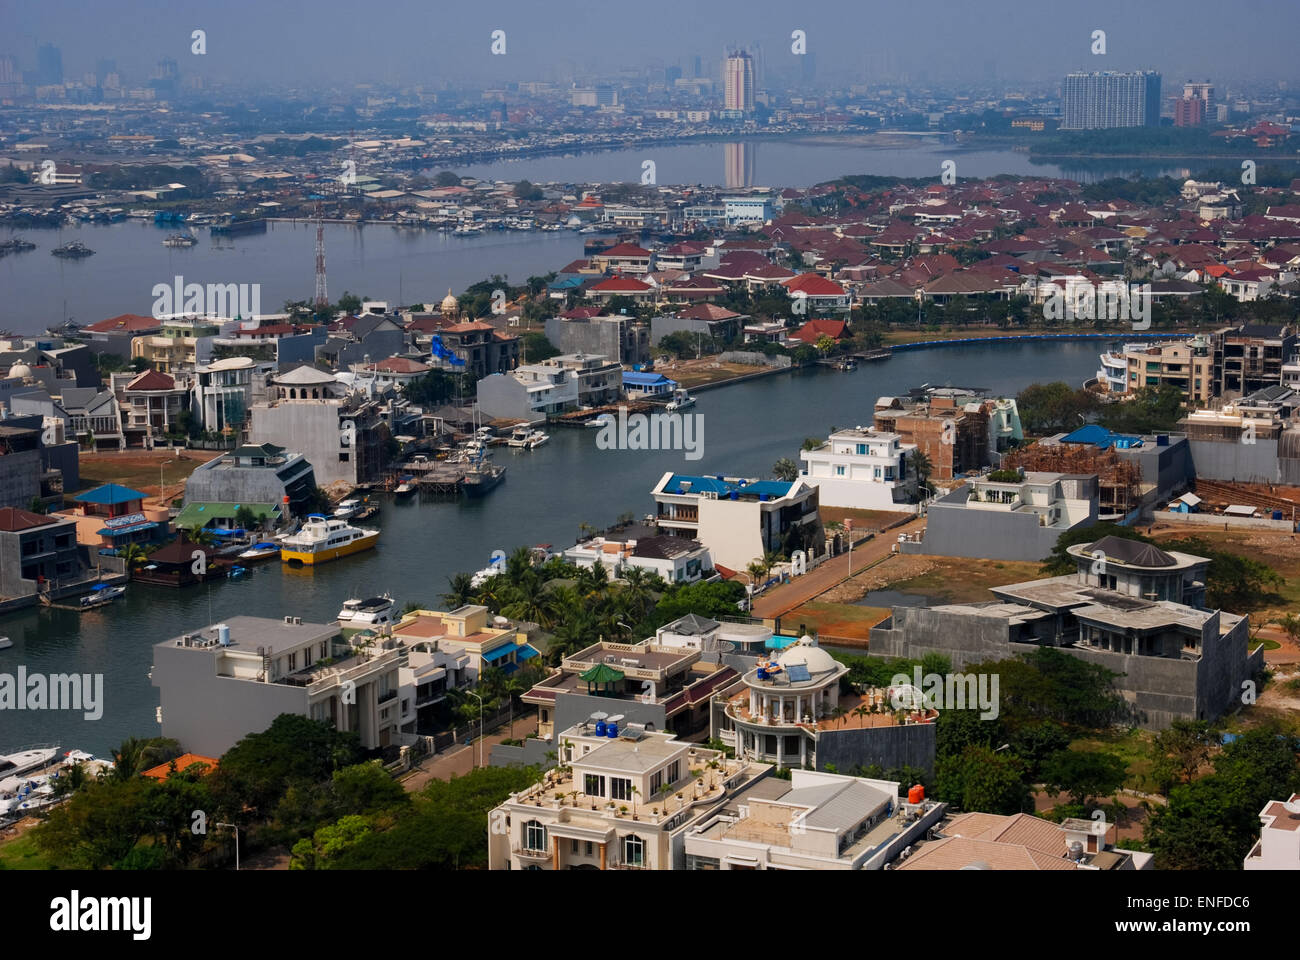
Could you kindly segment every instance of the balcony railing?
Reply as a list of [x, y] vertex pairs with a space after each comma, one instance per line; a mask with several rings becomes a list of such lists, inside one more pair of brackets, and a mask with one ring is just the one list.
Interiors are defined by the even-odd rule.
[[527, 859], [551, 859], [551, 852], [544, 849], [536, 849], [520, 844], [514, 844], [511, 849], [513, 855]]

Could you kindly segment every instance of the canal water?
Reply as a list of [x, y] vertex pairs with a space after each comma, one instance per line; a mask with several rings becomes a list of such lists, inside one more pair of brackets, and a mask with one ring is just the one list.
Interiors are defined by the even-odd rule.
[[275, 564], [256, 567], [244, 578], [180, 590], [133, 583], [124, 598], [103, 609], [86, 612], [34, 609], [0, 619], [0, 636], [11, 636], [15, 646], [0, 652], [0, 673], [13, 674], [21, 663], [30, 672], [104, 674], [105, 702], [101, 719], [88, 721], [76, 712], [0, 712], [0, 752], [31, 742], [53, 740], [101, 754], [129, 735], [155, 736], [158, 694], [148, 679], [154, 644], [189, 630], [241, 614], [279, 618], [291, 614], [313, 622], [332, 621], [346, 598], [391, 591], [400, 605], [413, 601], [438, 606], [451, 574], [484, 568], [494, 550], [541, 544], [563, 549], [576, 541], [581, 523], [605, 527], [626, 511], [640, 517], [654, 510], [650, 491], [665, 472], [767, 476], [779, 457], [796, 459], [804, 437], [827, 434], [828, 428], [870, 424], [875, 400], [924, 384], [986, 387], [1012, 395], [1031, 382], [1061, 380], [1078, 385], [1095, 371], [1101, 343], [1057, 341], [967, 345], [912, 351], [844, 373], [821, 368], [766, 377], [701, 393], [692, 413], [702, 417], [702, 459], [687, 462], [683, 452], [598, 450], [594, 430], [554, 428], [550, 444], [529, 453], [496, 448], [493, 459], [507, 467], [506, 481], [480, 501], [385, 503], [378, 523], [383, 532], [377, 549], [310, 571], [294, 571]]

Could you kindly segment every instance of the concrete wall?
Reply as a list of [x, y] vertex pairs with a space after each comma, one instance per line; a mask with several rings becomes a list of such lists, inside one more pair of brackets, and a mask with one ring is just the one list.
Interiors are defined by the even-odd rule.
[[1048, 556], [1062, 533], [1077, 527], [1090, 526], [1096, 522], [1095, 502], [1090, 518], [1072, 527], [1047, 527], [1039, 525], [1037, 514], [972, 508], [966, 506], [968, 490], [962, 487], [928, 505], [924, 540], [919, 543], [905, 542], [900, 546], [903, 553], [1019, 561], [1039, 561]]
[[828, 763], [834, 765], [838, 773], [849, 774], [857, 765], [868, 766], [876, 763], [886, 770], [906, 766], [922, 769], [930, 774], [934, 769], [937, 725], [933, 724], [915, 724], [902, 726], [819, 731], [816, 750], [817, 768], [824, 771]]
[[[1161, 522], [1184, 523], [1195, 526], [1218, 527], [1224, 526], [1233, 527], [1293, 531], [1296, 525], [1289, 519], [1273, 520], [1268, 517], [1253, 518], [1191, 513], [1187, 514], [1168, 511], [1160, 511], [1158, 517]], [[1271, 517], [1271, 511], [1261, 511], [1268, 513]]]
[[547, 753], [556, 750], [552, 741], [538, 738], [525, 739], [522, 746], [513, 746], [498, 744], [492, 747], [488, 765], [496, 767], [519, 766], [537, 766], [545, 769], [555, 765], [556, 759], [547, 757]]
[[1279, 459], [1279, 441], [1274, 438], [1257, 437], [1254, 443], [1195, 440], [1188, 441], [1194, 473], [1199, 477], [1226, 482], [1265, 483], [1300, 485], [1300, 459]]
[[[340, 408], [335, 403], [282, 401], [274, 406], [254, 405], [248, 442], [255, 444], [267, 442], [301, 453], [314, 469], [317, 484], [323, 487], [337, 481], [357, 483], [359, 465], [357, 461], [363, 440], [361, 424], [357, 426], [357, 445], [349, 448], [342, 447]], [[346, 462], [340, 460], [340, 452], [350, 454]]]
[[153, 685], [159, 688], [163, 719], [161, 735], [177, 739], [185, 750], [207, 756], [219, 757], [243, 736], [266, 730], [281, 713], [308, 715], [307, 688], [218, 677], [215, 672], [217, 660], [208, 651], [161, 645], [154, 648]]
[[42, 468], [41, 453], [39, 448], [7, 454], [0, 457], [0, 507], [15, 507], [26, 510], [30, 507], [32, 498], [40, 495], [40, 476]]
[[1143, 484], [1157, 484], [1156, 500], [1163, 500], [1180, 491], [1196, 476], [1192, 460], [1190, 445], [1185, 437], [1170, 436], [1168, 446], [1145, 445], [1141, 447], [1116, 450], [1117, 454], [1126, 459], [1134, 460], [1140, 465]]

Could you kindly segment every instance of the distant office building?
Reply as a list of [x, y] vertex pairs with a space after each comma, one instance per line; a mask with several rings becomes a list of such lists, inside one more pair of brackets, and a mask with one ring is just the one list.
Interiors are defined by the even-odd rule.
[[38, 49], [37, 58], [36, 81], [37, 85], [57, 85], [63, 83], [63, 69], [61, 49], [47, 42]]
[[740, 52], [726, 58], [724, 66], [724, 105], [726, 110], [737, 110], [748, 112], [754, 110], [755, 68], [753, 59], [748, 53]]
[[1112, 72], [1076, 73], [1068, 74], [1063, 83], [1062, 128], [1076, 130], [1159, 125], [1161, 75], [1152, 71], [1126, 73]]
[[1179, 127], [1199, 126], [1205, 124], [1204, 102], [1198, 98], [1192, 97], [1182, 97], [1174, 101], [1174, 126]]
[[1208, 82], [1186, 82], [1183, 87], [1183, 98], [1200, 100], [1203, 107], [1202, 114], [1208, 120], [1216, 116], [1217, 106], [1215, 99], [1214, 85]]

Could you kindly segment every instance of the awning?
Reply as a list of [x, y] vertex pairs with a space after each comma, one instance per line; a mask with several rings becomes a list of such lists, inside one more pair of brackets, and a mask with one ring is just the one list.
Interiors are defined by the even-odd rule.
[[581, 674], [579, 678], [588, 684], [605, 683], [612, 683], [623, 680], [625, 676], [623, 672], [604, 663], [600, 663], [587, 671]]
[[144, 521], [125, 526], [111, 527], [107, 527], [101, 528], [98, 532], [99, 535], [116, 537], [120, 535], [154, 528], [159, 526], [158, 522], [148, 521]]
[[518, 648], [517, 659], [521, 661], [527, 660], [539, 655], [539, 651], [534, 648], [530, 645], [525, 644]]
[[483, 655], [483, 659], [488, 662], [494, 662], [507, 656], [518, 648], [513, 644], [505, 644]]

